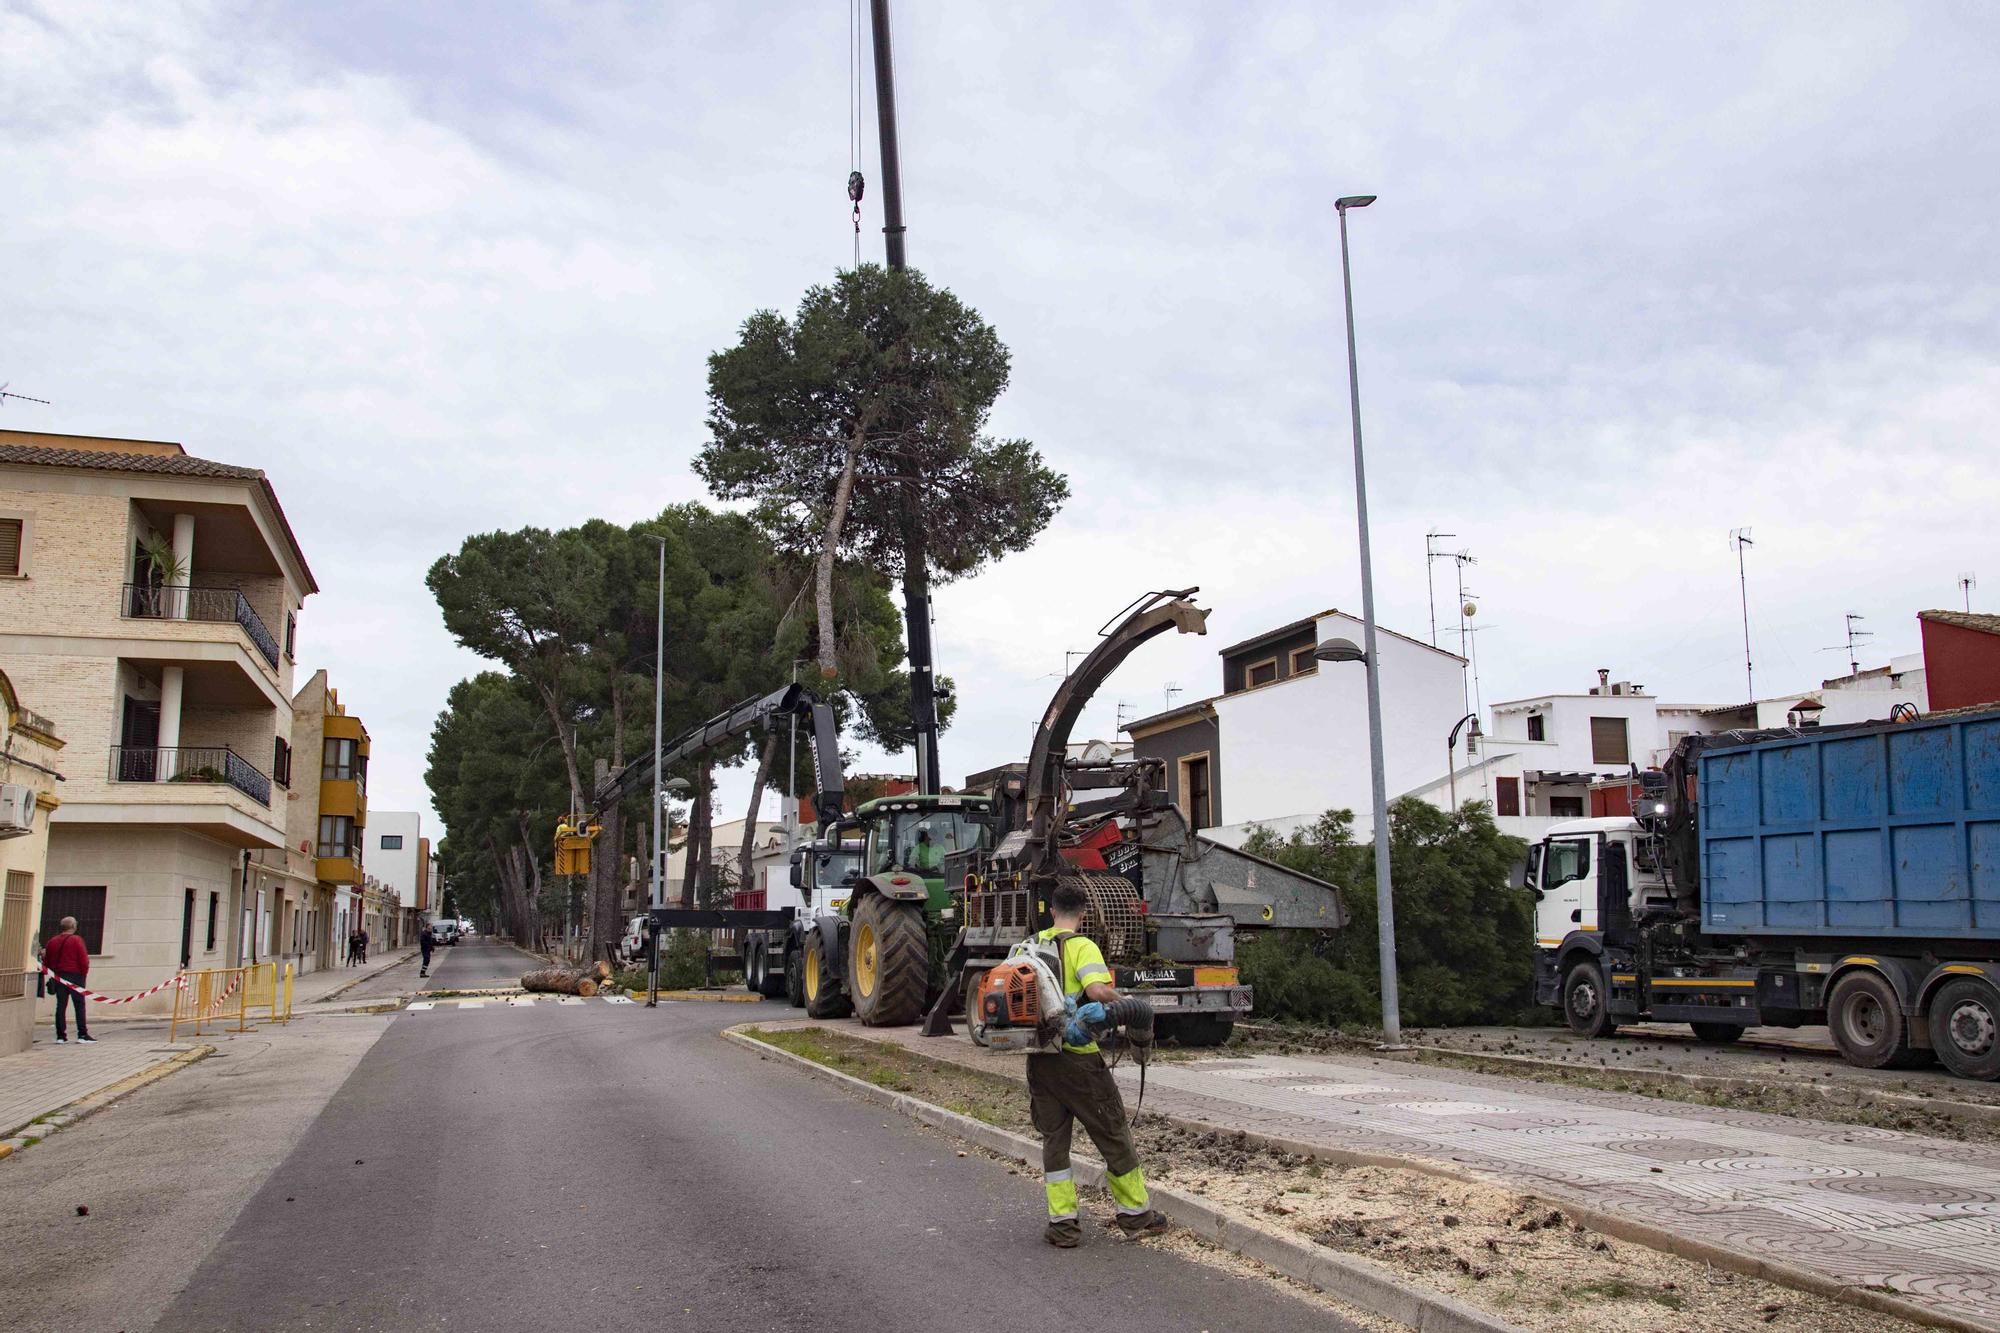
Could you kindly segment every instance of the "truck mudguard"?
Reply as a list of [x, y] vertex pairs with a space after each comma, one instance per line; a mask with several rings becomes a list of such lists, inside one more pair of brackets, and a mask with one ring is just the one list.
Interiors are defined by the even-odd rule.
[[[825, 967], [834, 980], [844, 979], [845, 955], [841, 937], [842, 919], [829, 916], [821, 916], [813, 919], [807, 926], [807, 931], [818, 933], [822, 947], [821, 958]], [[809, 947], [809, 941], [802, 938], [801, 948]]]

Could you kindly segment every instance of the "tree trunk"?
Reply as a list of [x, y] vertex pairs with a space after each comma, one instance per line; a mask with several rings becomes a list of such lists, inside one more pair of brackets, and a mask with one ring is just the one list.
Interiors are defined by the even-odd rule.
[[755, 887], [752, 881], [752, 863], [762, 796], [768, 782], [778, 743], [778, 735], [774, 727], [767, 736], [753, 782], [738, 859], [738, 890], [749, 890]]
[[942, 780], [938, 768], [935, 699], [935, 662], [930, 630], [927, 554], [922, 520], [913, 500], [906, 496], [903, 513], [905, 619], [910, 674], [913, 745], [919, 792], [942, 791]]
[[816, 569], [816, 610], [818, 622], [819, 667], [823, 679], [830, 681], [838, 675], [833, 593], [834, 571], [861, 455], [866, 446], [867, 432], [872, 422], [872, 412], [858, 422], [848, 441], [841, 473], [838, 479]]
[[522, 975], [520, 983], [523, 990], [531, 992], [568, 994], [589, 997], [597, 995], [602, 983], [610, 981], [611, 972], [607, 964], [599, 962], [588, 967], [578, 969], [559, 967], [530, 970]]
[[699, 768], [691, 805], [688, 834], [685, 845], [686, 854], [681, 903], [682, 908], [693, 908], [697, 903], [703, 868], [706, 863], [707, 828], [710, 822], [709, 807], [709, 765], [705, 760]]
[[566, 723], [562, 715], [561, 702], [554, 689], [537, 684], [536, 688], [554, 728], [556, 738], [563, 753], [573, 810], [587, 809], [577, 763], [575, 728]]
[[[621, 803], [613, 803], [601, 812], [601, 829], [592, 863], [590, 930], [592, 956], [603, 957], [607, 944], [614, 944], [623, 935], [621, 921], [625, 883], [623, 845], [624, 812]], [[615, 677], [611, 689], [613, 726], [611, 770], [624, 766], [624, 721], [622, 692]]]

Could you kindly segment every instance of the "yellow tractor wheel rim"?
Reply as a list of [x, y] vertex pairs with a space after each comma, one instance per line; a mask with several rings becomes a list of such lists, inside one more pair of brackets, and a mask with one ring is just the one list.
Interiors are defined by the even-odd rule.
[[820, 981], [819, 957], [816, 950], [807, 950], [805, 958], [803, 980], [803, 989], [808, 998], [817, 999]]
[[872, 925], [863, 925], [858, 928], [856, 939], [856, 988], [862, 995], [872, 995], [876, 987], [877, 957], [877, 940]]

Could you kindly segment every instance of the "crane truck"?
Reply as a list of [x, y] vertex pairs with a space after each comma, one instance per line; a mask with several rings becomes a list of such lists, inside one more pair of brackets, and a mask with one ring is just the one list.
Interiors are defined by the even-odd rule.
[[1688, 736], [1660, 769], [1633, 774], [1632, 814], [1556, 823], [1531, 847], [1519, 881], [1536, 896], [1535, 994], [1582, 1036], [1607, 1037], [1623, 1022], [1685, 1022], [1704, 1043], [1734, 1042], [1750, 1026], [1824, 1025], [1848, 1062], [1867, 1068], [1910, 1068], [1936, 1059], [1963, 1078], [2000, 1079], [2000, 712], [1989, 708], [1914, 720]]

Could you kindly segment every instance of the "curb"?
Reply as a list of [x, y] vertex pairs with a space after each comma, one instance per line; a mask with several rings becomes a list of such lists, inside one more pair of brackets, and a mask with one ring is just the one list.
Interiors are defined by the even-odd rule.
[[[1411, 1287], [1402, 1278], [1370, 1262], [1328, 1251], [1228, 1215], [1209, 1203], [1157, 1183], [1148, 1187], [1156, 1207], [1170, 1219], [1209, 1242], [1262, 1264], [1298, 1282], [1426, 1333], [1522, 1333], [1517, 1327], [1448, 1296]], [[1041, 1159], [1039, 1142], [907, 1095], [885, 1089], [754, 1038], [738, 1026], [723, 1030], [722, 1036], [755, 1051], [788, 1060], [818, 1076], [829, 1078], [865, 1097], [1013, 1161], [1032, 1166]], [[1073, 1160], [1073, 1169], [1081, 1184], [1102, 1186], [1103, 1164], [1080, 1157]]]
[[215, 1053], [214, 1046], [202, 1045], [163, 1060], [96, 1091], [85, 1095], [21, 1128], [43, 1131], [33, 1135], [18, 1133], [0, 1143], [0, 1161], [26, 1147], [91, 1116], [135, 1092]]
[[[1967, 1333], [1992, 1333], [1990, 1326], [1941, 1312], [1889, 1293], [1843, 1283], [1818, 1272], [1781, 1261], [1764, 1259], [1598, 1208], [1579, 1197], [1538, 1188], [1531, 1190], [1512, 1180], [1434, 1159], [1337, 1147], [1155, 1111], [1161, 1121], [1187, 1132], [1227, 1135], [1252, 1148], [1285, 1152], [1332, 1164], [1413, 1170], [1455, 1182], [1500, 1188], [1562, 1208], [1574, 1219], [1605, 1235], [1740, 1274], [1927, 1326]], [[879, 1046], [921, 1055], [895, 1043], [875, 1042]], [[851, 1077], [807, 1061], [810, 1066], [842, 1078]], [[996, 1070], [997, 1075], [1019, 1084], [1012, 1074]], [[801, 1059], [790, 1052], [778, 1051], [792, 1059]], [[759, 1049], [779, 1050], [757, 1042]], [[870, 1039], [848, 1031], [860, 1041]]]

